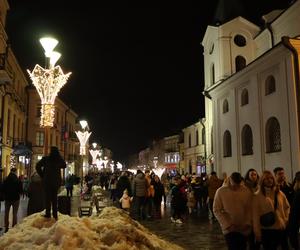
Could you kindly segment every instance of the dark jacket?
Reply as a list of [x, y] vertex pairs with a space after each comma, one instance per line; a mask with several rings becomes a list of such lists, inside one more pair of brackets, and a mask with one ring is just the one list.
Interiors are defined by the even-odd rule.
[[123, 192], [126, 188], [128, 191], [128, 195], [131, 196], [132, 196], [132, 194], [131, 185], [128, 177], [124, 175], [121, 175], [118, 180], [117, 183], [117, 197], [120, 198], [122, 197], [123, 193]]
[[61, 170], [62, 168], [66, 168], [66, 164], [62, 157], [58, 156], [56, 157], [46, 156], [41, 159], [36, 165], [36, 170], [42, 179], [45, 188], [59, 188], [61, 184]]
[[134, 181], [133, 187], [134, 191], [134, 196], [139, 197], [145, 197], [147, 189], [148, 189], [148, 183], [146, 179], [144, 174], [142, 173], [138, 173], [135, 178]]
[[4, 181], [3, 183], [3, 187], [4, 199], [8, 201], [16, 201], [20, 199], [20, 195], [23, 191], [22, 186], [22, 182], [20, 181], [15, 173], [10, 173]]

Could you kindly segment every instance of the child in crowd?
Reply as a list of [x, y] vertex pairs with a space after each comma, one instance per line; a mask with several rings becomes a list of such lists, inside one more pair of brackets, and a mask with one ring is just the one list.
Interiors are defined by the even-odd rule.
[[128, 213], [129, 213], [132, 200], [132, 196], [131, 198], [128, 194], [128, 190], [126, 188], [123, 192], [123, 196], [120, 198], [121, 208], [127, 212]]

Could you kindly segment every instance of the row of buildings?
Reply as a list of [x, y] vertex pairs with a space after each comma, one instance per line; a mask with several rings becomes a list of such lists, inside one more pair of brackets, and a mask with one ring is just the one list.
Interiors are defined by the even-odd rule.
[[[300, 101], [299, 97], [300, 79], [299, 55], [300, 51], [300, 1], [281, 1], [285, 4], [279, 9], [275, 6], [270, 6], [269, 11], [262, 16], [261, 22], [250, 21], [245, 18], [244, 5], [248, 1], [226, 0], [219, 0], [214, 24], [208, 26], [202, 41], [204, 60], [204, 74], [205, 118], [187, 128], [183, 129], [175, 136], [163, 138], [161, 143], [155, 143], [139, 153], [138, 165], [151, 164], [154, 158], [158, 158], [159, 164], [167, 167], [175, 163], [168, 160], [177, 155], [176, 167], [180, 172], [189, 173], [215, 170], [220, 176], [224, 171], [228, 174], [236, 170], [244, 175], [249, 168], [254, 168], [260, 173], [265, 170], [271, 170], [275, 167], [280, 166], [284, 168], [288, 177], [292, 179], [297, 171], [300, 171], [300, 115]], [[157, 152], [156, 145], [163, 145], [161, 153]], [[168, 148], [169, 142], [173, 145], [174, 150]], [[234, 8], [224, 8], [224, 6], [234, 6]]]
[[[43, 156], [43, 152], [45, 140], [45, 133], [44, 129], [40, 127], [41, 105], [41, 100], [36, 90], [30, 82], [28, 75], [20, 66], [18, 61], [8, 43], [8, 37], [5, 28], [7, 13], [9, 9], [9, 5], [7, 0], [0, 0], [0, 140], [0, 178], [2, 179], [7, 176], [12, 166], [18, 167], [18, 175], [30, 176], [34, 170], [35, 163]], [[73, 173], [81, 177], [82, 159], [79, 154], [79, 142], [76, 136], [75, 131], [81, 130], [78, 119], [78, 114], [58, 97], [55, 99], [55, 120], [54, 125], [50, 130], [49, 145], [57, 146], [61, 154], [67, 162], [67, 168], [64, 174]], [[111, 158], [112, 154], [109, 149], [103, 149], [103, 154]]]

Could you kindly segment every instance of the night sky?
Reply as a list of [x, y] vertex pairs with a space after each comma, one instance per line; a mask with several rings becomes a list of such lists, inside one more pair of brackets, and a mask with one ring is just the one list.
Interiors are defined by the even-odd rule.
[[[171, 135], [196, 122], [200, 117], [204, 117], [204, 99], [202, 95], [204, 78], [203, 73], [203, 49], [201, 43], [206, 27], [214, 21], [214, 15], [218, 0], [207, 1], [206, 6], [193, 7], [189, 1], [181, 2], [180, 5], [166, 8], [130, 8], [129, 4], [117, 7], [98, 7], [97, 1], [72, 1], [54, 0], [46, 2], [29, 0], [9, 0], [10, 7], [6, 26], [10, 44], [22, 68], [32, 70], [36, 63], [43, 65], [44, 61], [43, 49], [39, 43], [39, 38], [46, 35], [51, 35], [60, 41], [55, 50], [63, 54], [58, 63], [65, 72], [73, 71], [66, 85], [61, 90], [58, 96], [82, 118], [88, 120], [92, 135], [91, 142], [95, 141], [113, 151], [115, 160], [124, 161], [129, 154], [136, 153], [146, 147], [153, 139]], [[255, 15], [259, 14], [256, 8]], [[235, 2], [227, 0], [226, 3]]]

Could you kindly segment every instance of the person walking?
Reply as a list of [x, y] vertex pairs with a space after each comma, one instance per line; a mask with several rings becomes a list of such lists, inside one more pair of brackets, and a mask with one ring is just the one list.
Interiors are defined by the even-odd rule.
[[60, 154], [57, 147], [52, 146], [49, 155], [42, 158], [36, 165], [36, 170], [42, 179], [43, 184], [45, 193], [45, 200], [46, 212], [44, 216], [46, 218], [51, 218], [51, 206], [52, 208], [52, 213], [53, 217], [57, 220], [58, 219], [57, 208], [57, 195], [59, 188], [61, 184], [61, 169], [66, 168], [66, 164], [64, 160]]
[[215, 194], [218, 188], [222, 186], [222, 183], [223, 181], [219, 179], [216, 172], [214, 171], [212, 171], [210, 176], [208, 180], [208, 200], [209, 210], [211, 214], [211, 217], [210, 217], [213, 221], [215, 218], [215, 216], [213, 212], [213, 205]]
[[137, 170], [137, 173], [134, 179], [133, 184], [133, 214], [134, 218], [139, 219], [141, 220], [146, 218], [145, 203], [145, 198], [147, 191], [148, 187], [148, 183], [143, 172], [141, 170]]
[[247, 237], [251, 230], [251, 215], [252, 197], [252, 193], [243, 185], [242, 181], [242, 177], [240, 173], [234, 171], [229, 178], [228, 184], [221, 187], [216, 191], [215, 197], [213, 205], [213, 210], [214, 214], [220, 225], [225, 238], [228, 250], [247, 250]]
[[72, 175], [69, 174], [67, 178], [66, 177], [65, 186], [67, 193], [67, 197], [72, 197], [73, 195], [73, 188], [74, 182], [73, 184], [73, 179]]
[[10, 171], [10, 173], [4, 181], [3, 184], [3, 189], [5, 204], [5, 216], [4, 220], [5, 226], [5, 231], [6, 233], [9, 229], [9, 216], [10, 208], [12, 205], [13, 209], [13, 218], [12, 227], [14, 227], [17, 223], [17, 215], [19, 207], [20, 200], [20, 196], [23, 192], [22, 185], [22, 183], [17, 176], [17, 169], [13, 167]]

